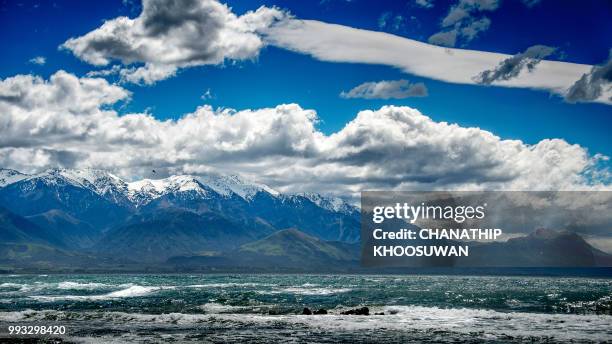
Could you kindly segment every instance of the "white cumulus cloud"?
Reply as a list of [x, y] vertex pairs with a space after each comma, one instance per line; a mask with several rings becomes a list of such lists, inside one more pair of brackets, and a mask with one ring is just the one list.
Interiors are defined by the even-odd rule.
[[364, 189], [428, 190], [445, 189], [479, 190], [484, 189], [542, 190], [549, 189], [607, 188], [609, 181], [594, 181], [589, 175], [607, 175], [596, 166], [605, 157], [589, 154], [585, 148], [559, 139], [547, 139], [534, 144], [504, 139], [482, 129], [435, 121], [413, 108], [390, 106], [360, 112], [343, 129], [327, 135], [317, 128], [318, 114], [293, 103], [274, 107], [239, 111], [202, 106], [176, 120], [160, 120], [147, 113], [119, 114], [109, 106], [129, 99], [129, 92], [100, 78], [82, 78], [60, 71], [47, 80], [29, 75], [19, 75], [0, 81], [0, 166], [31, 172], [49, 167], [99, 168], [110, 170], [126, 178], [147, 176], [153, 168], [159, 174], [176, 174], [235, 173], [270, 185], [283, 191], [322, 191], [351, 196]]
[[79, 58], [93, 65], [105, 66], [117, 60], [125, 65], [140, 64], [121, 69], [121, 76], [126, 80], [132, 82], [150, 84], [174, 75], [181, 68], [196, 66], [221, 64], [228, 59], [236, 61], [256, 58], [264, 44], [257, 32], [285, 16], [283, 12], [275, 8], [261, 7], [255, 11], [250, 11], [240, 16], [235, 15], [228, 6], [213, 0], [187, 0], [183, 1], [161, 0], [144, 0], [142, 12], [137, 18], [120, 17], [107, 21], [100, 27], [82, 36], [69, 39], [61, 46], [71, 51]]

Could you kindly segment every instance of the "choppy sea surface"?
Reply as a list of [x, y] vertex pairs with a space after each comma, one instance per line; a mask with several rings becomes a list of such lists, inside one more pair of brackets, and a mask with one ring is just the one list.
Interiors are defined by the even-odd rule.
[[[166, 342], [297, 342], [382, 342], [386, 343], [461, 342], [612, 342], [612, 279], [597, 278], [437, 276], [284, 275], [0, 275], [0, 341], [40, 339], [85, 343]], [[66, 326], [66, 335], [52, 337], [28, 336], [12, 337], [7, 334], [8, 325], [57, 325]], [[385, 315], [340, 315], [342, 311], [361, 306], [369, 306], [371, 314], [380, 313]], [[304, 307], [329, 310], [327, 315], [301, 315]]]

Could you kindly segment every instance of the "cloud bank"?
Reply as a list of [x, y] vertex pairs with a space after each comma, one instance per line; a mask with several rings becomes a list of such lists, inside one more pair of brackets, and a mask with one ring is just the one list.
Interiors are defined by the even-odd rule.
[[424, 83], [412, 83], [407, 80], [402, 79], [400, 80], [385, 80], [377, 82], [366, 82], [361, 84], [346, 92], [345, 91], [341, 92], [340, 97], [345, 98], [381, 99], [402, 99], [412, 97], [425, 97], [428, 95], [428, 91]]
[[139, 16], [134, 19], [120, 17], [107, 21], [100, 27], [82, 36], [67, 40], [62, 47], [71, 51], [82, 60], [96, 66], [107, 66], [115, 60], [132, 67], [114, 70], [126, 81], [137, 83], [151, 84], [175, 75], [178, 69], [196, 66], [221, 64], [227, 60], [239, 61], [256, 58], [264, 45], [257, 32], [285, 16], [280, 10], [263, 6], [255, 11], [250, 11], [241, 16], [237, 16], [225, 5], [213, 0], [187, 0], [183, 1], [161, 0], [143, 0], [143, 9]]
[[[486, 70], [493, 70], [504, 61], [512, 57], [511, 55], [464, 49], [445, 48], [409, 39], [386, 33], [357, 29], [351, 27], [310, 20], [286, 19], [264, 30], [265, 41], [270, 44], [297, 52], [310, 55], [324, 61], [375, 64], [386, 65], [398, 68], [407, 73], [452, 83], [467, 84], [477, 84], [473, 77]], [[567, 94], [571, 86], [585, 74], [589, 73], [593, 66], [589, 65], [563, 62], [542, 60], [531, 71], [523, 70], [515, 77], [508, 80], [497, 80], [490, 83], [495, 86], [528, 88], [545, 90], [563, 96]], [[602, 93], [591, 101], [611, 104], [612, 89], [604, 88]]]
[[375, 110], [362, 111], [340, 131], [327, 135], [317, 129], [318, 118], [315, 111], [304, 109], [294, 103], [268, 108], [238, 111], [202, 106], [177, 120], [161, 121], [146, 113], [119, 114], [108, 106], [130, 99], [129, 92], [100, 78], [82, 78], [60, 71], [46, 80], [31, 75], [20, 75], [0, 80], [0, 166], [31, 172], [50, 167], [98, 168], [110, 170], [126, 178], [147, 177], [154, 168], [158, 175], [177, 174], [237, 173], [285, 191], [322, 191], [351, 196], [364, 189], [432, 190], [439, 189], [504, 189], [527, 190], [593, 188], [607, 187], [607, 181], [600, 183], [589, 176], [608, 173], [597, 169], [597, 162], [605, 157], [589, 155], [585, 148], [559, 139], [546, 139], [532, 145], [516, 140], [505, 140], [485, 130], [434, 121], [413, 108], [388, 106]]

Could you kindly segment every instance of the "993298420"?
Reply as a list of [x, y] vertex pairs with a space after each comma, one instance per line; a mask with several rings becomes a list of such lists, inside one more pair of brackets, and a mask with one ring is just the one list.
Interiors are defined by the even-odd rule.
[[53, 335], [62, 335], [66, 334], [66, 327], [63, 325], [8, 325], [5, 329], [4, 333], [9, 335], [30, 336]]

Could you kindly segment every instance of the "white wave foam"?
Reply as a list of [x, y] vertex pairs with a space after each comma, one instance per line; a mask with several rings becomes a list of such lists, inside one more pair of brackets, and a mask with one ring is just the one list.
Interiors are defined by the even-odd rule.
[[612, 339], [612, 334], [609, 330], [612, 318], [608, 315], [590, 315], [556, 314], [513, 312], [507, 313], [481, 309], [448, 309], [433, 307], [409, 306], [389, 306], [371, 309], [371, 313], [383, 311], [386, 315], [382, 316], [359, 317], [338, 315], [331, 320], [321, 317], [310, 319], [298, 319], [299, 323], [304, 321], [306, 325], [327, 328], [336, 328], [348, 330], [365, 330], [373, 328], [386, 328], [400, 331], [405, 329], [420, 330], [438, 330], [462, 333], [470, 333], [477, 332], [488, 338], [499, 337], [503, 335], [509, 335], [515, 337], [546, 337], [555, 338], [559, 340], [588, 339], [599, 341], [607, 337], [608, 340]]
[[224, 313], [228, 306], [213, 304], [206, 307], [222, 310], [214, 314], [190, 314], [178, 313], [156, 314], [143, 314], [116, 312], [84, 312], [80, 313], [59, 311], [29, 311], [0, 313], [0, 321], [39, 321], [51, 319], [59, 321], [67, 321], [83, 319], [97, 319], [109, 323], [123, 324], [127, 323], [176, 324], [187, 325], [212, 321], [222, 321], [228, 326], [260, 325], [289, 327], [295, 325], [317, 328], [333, 331], [370, 331], [378, 329], [396, 331], [439, 331], [479, 336], [483, 339], [502, 339], [506, 336], [528, 340], [538, 338], [553, 342], [578, 341], [585, 341], [589, 340], [599, 342], [611, 341], [610, 322], [612, 318], [608, 315], [551, 314], [514, 312], [507, 313], [481, 309], [448, 309], [432, 307], [406, 306], [371, 307], [371, 313], [384, 311], [385, 315], [358, 316], [340, 315], [338, 310], [333, 310], [334, 314], [322, 315], [277, 315]]
[[107, 284], [101, 283], [83, 283], [67, 281], [63, 281], [65, 282], [60, 282], [57, 287], [58, 289], [69, 290], [91, 290], [111, 287], [113, 286]]
[[184, 287], [191, 288], [222, 288], [243, 287], [248, 287], [271, 286], [275, 286], [271, 284], [255, 283], [236, 283], [230, 282], [228, 283], [215, 283], [201, 284], [187, 285]]
[[164, 288], [162, 287], [147, 287], [135, 285], [125, 289], [120, 290], [106, 294], [106, 297], [111, 298], [135, 297], [139, 296], [143, 296], [151, 293], [155, 291]]
[[28, 319], [34, 319], [34, 320], [38, 319], [43, 318], [48, 314], [56, 314], [59, 312], [54, 310], [38, 311], [30, 309], [26, 309], [28, 310], [9, 312], [0, 312], [0, 322], [15, 322], [22, 321]]
[[56, 283], [51, 283], [35, 282], [31, 284], [11, 283], [9, 282], [0, 284], [0, 289], [5, 288], [19, 288], [21, 292], [28, 292], [39, 291], [47, 289], [74, 290], [91, 290], [109, 288], [125, 288], [133, 286], [133, 284], [129, 284], [113, 285], [101, 283], [84, 283], [68, 281]]
[[[4, 283], [0, 284], [0, 289], [8, 289], [19, 288], [19, 292], [23, 293], [32, 291], [37, 290], [41, 290], [49, 287], [51, 285], [47, 283], [38, 282], [36, 282], [32, 284], [16, 283]], [[55, 286], [55, 284], [52, 285]]]
[[144, 286], [133, 285], [126, 288], [105, 294], [101, 295], [75, 295], [41, 296], [30, 296], [30, 298], [45, 302], [51, 302], [64, 300], [85, 301], [94, 301], [118, 298], [138, 297], [147, 295], [162, 289], [170, 289], [174, 287]]
[[211, 302], [212, 303], [207, 303], [199, 307], [203, 310], [203, 311], [209, 314], [213, 314], [230, 313], [240, 310], [248, 309], [248, 307], [225, 305], [217, 303]]
[[279, 294], [284, 293], [302, 295], [331, 295], [349, 292], [353, 290], [349, 288], [315, 288], [293, 287], [289, 287], [276, 290], [261, 290], [256, 293], [263, 294]]
[[305, 288], [312, 287], [316, 287], [320, 285], [318, 284], [309, 283], [306, 283], [302, 284], [302, 287], [307, 287]]
[[24, 285], [21, 284], [15, 283], [2, 283], [1, 285], [0, 283], [0, 288], [20, 288]]

